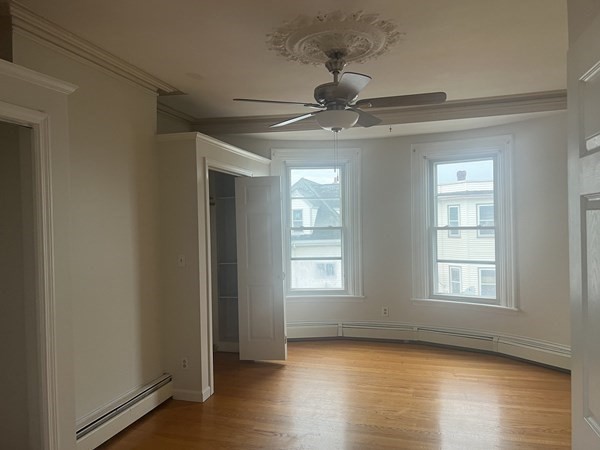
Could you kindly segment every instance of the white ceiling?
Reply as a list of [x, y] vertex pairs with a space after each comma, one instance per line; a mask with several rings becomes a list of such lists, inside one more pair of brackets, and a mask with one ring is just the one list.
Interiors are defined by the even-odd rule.
[[362, 98], [445, 90], [449, 100], [456, 100], [562, 89], [566, 87], [567, 20], [566, 0], [375, 0], [367, 2], [348, 0], [118, 0], [19, 0], [29, 9], [174, 86], [187, 95], [163, 97], [161, 102], [198, 118], [275, 115], [282, 114], [296, 115], [305, 112], [302, 107], [232, 102], [233, 97], [260, 98], [311, 102], [315, 85], [330, 81], [330, 76], [324, 67], [304, 65], [286, 60], [266, 46], [267, 34], [300, 15], [314, 16], [339, 10], [380, 14], [380, 18], [394, 22], [405, 37], [385, 55], [363, 64], [348, 65], [349, 70], [370, 74], [374, 79], [361, 94]]

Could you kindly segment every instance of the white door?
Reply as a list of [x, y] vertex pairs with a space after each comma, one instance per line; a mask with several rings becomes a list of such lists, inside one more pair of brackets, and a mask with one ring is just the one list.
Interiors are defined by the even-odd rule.
[[600, 449], [600, 16], [594, 21], [575, 43], [570, 43], [568, 70], [569, 74], [569, 222], [571, 295], [572, 313], [572, 401], [573, 446], [575, 450]]
[[285, 360], [287, 356], [287, 346], [283, 284], [283, 268], [280, 181], [279, 177], [237, 177], [236, 182], [236, 203], [238, 282], [239, 340], [240, 360]]

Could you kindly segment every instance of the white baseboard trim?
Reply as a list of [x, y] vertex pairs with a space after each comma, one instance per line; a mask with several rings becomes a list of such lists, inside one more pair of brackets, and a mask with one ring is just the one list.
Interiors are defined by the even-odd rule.
[[77, 440], [77, 450], [90, 450], [94, 449], [133, 423], [158, 406], [172, 396], [172, 381], [160, 388], [122, 412], [107, 422]]
[[307, 339], [330, 338], [334, 337], [417, 342], [423, 342], [465, 348], [511, 356], [563, 369], [570, 370], [571, 351], [569, 346], [535, 339], [463, 329], [424, 326], [396, 323], [378, 322], [289, 322], [287, 326], [288, 339]]
[[178, 389], [173, 390], [173, 398], [176, 400], [181, 400], [201, 403], [205, 401], [212, 395], [212, 390], [210, 386], [201, 391], [190, 390]]

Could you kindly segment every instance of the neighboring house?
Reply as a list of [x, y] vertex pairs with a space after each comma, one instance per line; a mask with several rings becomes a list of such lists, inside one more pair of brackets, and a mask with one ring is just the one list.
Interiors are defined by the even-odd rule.
[[304, 258], [324, 258], [319, 260], [311, 259], [294, 261], [294, 268], [291, 283], [294, 288], [309, 288], [319, 285], [324, 289], [333, 288], [341, 288], [343, 283], [340, 257], [341, 245], [340, 187], [339, 183], [321, 184], [302, 177], [291, 188], [291, 251], [295, 257]]
[[[439, 231], [438, 254], [440, 260], [456, 260], [456, 262], [438, 262], [437, 281], [437, 293], [442, 294], [469, 296], [496, 297], [495, 245], [494, 230], [456, 230], [450, 229], [446, 231]], [[437, 213], [439, 226], [457, 227], [474, 226], [494, 226], [494, 209], [493, 182], [469, 180], [459, 174], [456, 181], [438, 185], [437, 200], [438, 209]]]

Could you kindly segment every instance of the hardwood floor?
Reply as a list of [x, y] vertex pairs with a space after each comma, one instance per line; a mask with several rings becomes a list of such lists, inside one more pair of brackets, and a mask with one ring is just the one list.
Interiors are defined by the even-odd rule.
[[238, 362], [236, 354], [215, 354], [215, 395], [203, 404], [170, 400], [101, 447], [105, 450], [277, 449], [437, 449], [478, 450], [501, 449], [570, 449], [570, 375], [561, 372], [497, 356], [421, 345], [353, 341], [290, 342], [288, 362]]

